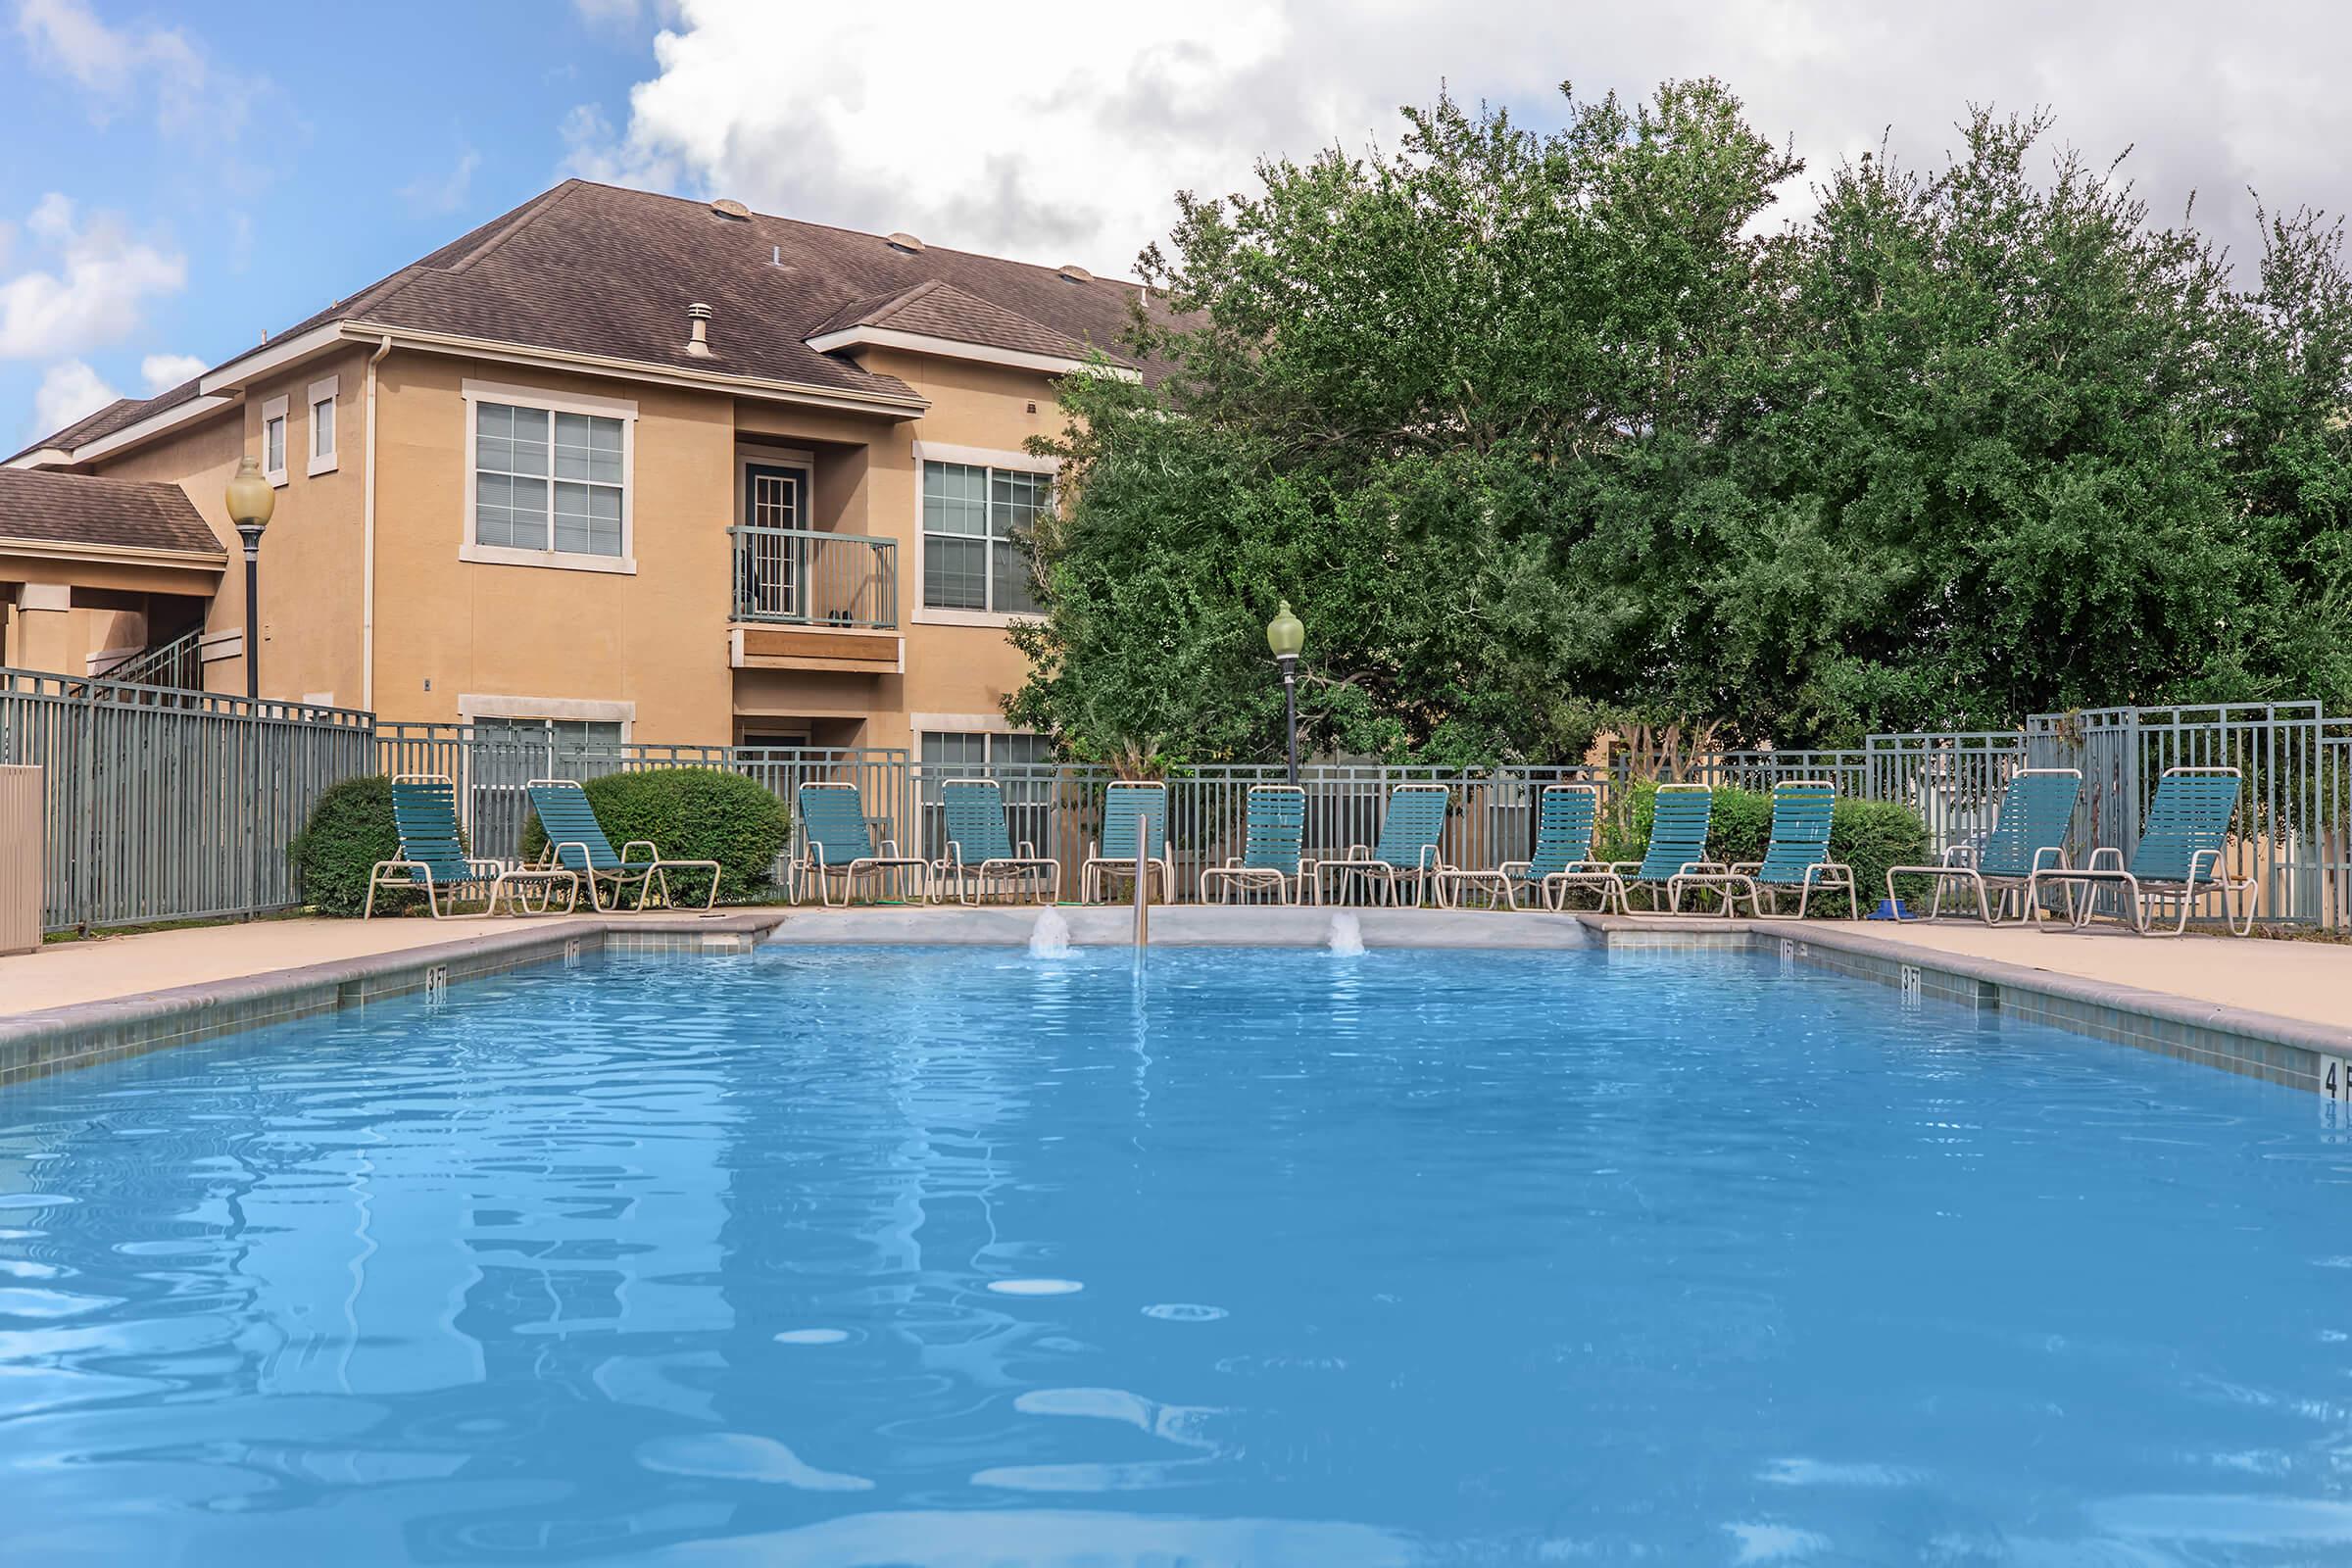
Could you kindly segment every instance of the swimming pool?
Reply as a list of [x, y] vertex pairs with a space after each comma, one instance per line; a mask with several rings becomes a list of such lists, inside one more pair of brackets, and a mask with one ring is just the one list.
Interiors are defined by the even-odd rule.
[[2352, 1559], [2352, 1206], [2344, 1148], [2306, 1095], [1742, 956], [1181, 951], [1042, 958], [1004, 950], [783, 950], [725, 959], [590, 958], [63, 1076], [0, 1094], [0, 1555], [5, 1562], [1388, 1563], [2303, 1562]]

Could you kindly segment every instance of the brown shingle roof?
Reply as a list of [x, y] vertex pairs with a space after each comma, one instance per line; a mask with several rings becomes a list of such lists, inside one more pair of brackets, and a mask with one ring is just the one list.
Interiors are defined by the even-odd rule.
[[[1086, 360], [1090, 346], [1041, 323], [974, 296], [943, 280], [933, 279], [877, 300], [856, 302], [839, 310], [808, 333], [811, 341], [858, 326], [884, 328], [957, 342], [1073, 360]], [[1107, 355], [1116, 364], [1132, 363], [1117, 355]]]
[[179, 487], [172, 483], [134, 481], [45, 469], [0, 468], [0, 539], [57, 544], [77, 544], [202, 553], [224, 558], [223, 547]]
[[[934, 336], [1074, 359], [1096, 350], [1116, 358], [1140, 291], [1133, 283], [1067, 276], [1055, 270], [934, 246], [905, 251], [883, 237], [761, 215], [732, 220], [696, 201], [574, 180], [564, 183], [278, 334], [282, 338], [341, 319], [615, 359], [661, 368], [718, 372], [894, 400], [912, 398], [896, 378], [867, 372], [845, 355], [819, 353], [805, 342], [844, 317], [893, 308], [906, 315], [891, 324]], [[90, 441], [197, 394], [193, 383], [151, 400], [103, 411], [75, 440]], [[687, 305], [711, 305], [710, 358], [688, 357]], [[1126, 360], [1153, 380], [1165, 367]]]

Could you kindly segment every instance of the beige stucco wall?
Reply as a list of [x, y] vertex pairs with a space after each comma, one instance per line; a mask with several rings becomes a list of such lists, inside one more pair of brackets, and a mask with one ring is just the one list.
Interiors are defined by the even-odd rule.
[[1019, 685], [1028, 668], [1024, 658], [1006, 642], [1000, 625], [953, 624], [926, 613], [921, 605], [918, 446], [968, 448], [972, 454], [998, 453], [1026, 466], [1025, 445], [1032, 436], [1059, 436], [1066, 422], [1046, 376], [1033, 372], [890, 351], [874, 351], [860, 358], [866, 368], [905, 380], [931, 404], [921, 418], [894, 427], [886, 441], [878, 443], [869, 483], [871, 531], [899, 539], [906, 674], [896, 682], [866, 738], [866, 744], [905, 748], [914, 743], [908, 714], [1000, 715], [1003, 699]]
[[[704, 744], [812, 720], [822, 742], [903, 747], [914, 743], [909, 714], [966, 715], [988, 728], [1026, 668], [997, 623], [954, 624], [921, 609], [918, 451], [952, 446], [958, 461], [1018, 460], [1029, 437], [1058, 433], [1064, 420], [1042, 374], [878, 351], [866, 363], [914, 386], [932, 405], [916, 421], [805, 409], [696, 390], [395, 350], [377, 368], [374, 710], [387, 720], [448, 722], [500, 709], [557, 716], [627, 716], [634, 741]], [[179, 480], [233, 555], [208, 625], [217, 632], [243, 626], [242, 574], [220, 494], [242, 452], [259, 452], [264, 405], [288, 398], [288, 474], [262, 550], [263, 691], [277, 698], [328, 693], [348, 707], [362, 704], [368, 345], [356, 345], [250, 387], [243, 407], [103, 466], [109, 474]], [[905, 674], [729, 668], [730, 525], [739, 517], [738, 462], [743, 447], [763, 442], [814, 453], [813, 519], [818, 526], [896, 540]], [[625, 573], [466, 561], [467, 379], [552, 394], [632, 402], [629, 554], [636, 569]], [[338, 467], [310, 476], [308, 386], [338, 376]], [[224, 659], [208, 670], [215, 689], [242, 689], [243, 663]]]

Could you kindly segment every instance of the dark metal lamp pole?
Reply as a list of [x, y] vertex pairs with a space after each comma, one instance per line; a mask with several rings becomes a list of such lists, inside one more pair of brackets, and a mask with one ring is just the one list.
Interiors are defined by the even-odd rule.
[[245, 606], [244, 660], [248, 700], [258, 700], [258, 661], [261, 622], [258, 611], [258, 553], [262, 535], [274, 510], [275, 490], [253, 456], [246, 455], [226, 488], [227, 513], [242, 541], [245, 565]]
[[1286, 710], [1286, 747], [1288, 782], [1295, 787], [1298, 782], [1297, 674], [1298, 657], [1303, 645], [1303, 626], [1285, 599], [1280, 601], [1277, 615], [1266, 627], [1268, 645], [1276, 660], [1284, 684]]

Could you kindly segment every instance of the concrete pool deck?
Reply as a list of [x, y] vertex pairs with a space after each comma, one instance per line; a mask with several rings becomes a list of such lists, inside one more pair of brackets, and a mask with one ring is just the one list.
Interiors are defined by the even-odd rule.
[[[2318, 1082], [2328, 1057], [2352, 1058], [2352, 946], [2203, 936], [2150, 940], [2124, 933], [1836, 921], [1788, 922], [1415, 909], [1176, 906], [1152, 910], [1153, 945], [1328, 946], [1338, 919], [1367, 946], [1535, 949], [1600, 947], [1627, 956], [1662, 950], [1758, 952], [1897, 986], [1907, 1000], [1931, 998], [2017, 1015], [2285, 1083]], [[1038, 907], [877, 906], [842, 910], [775, 908], [524, 919], [270, 920], [87, 939], [0, 959], [0, 1083], [535, 963], [575, 959], [587, 951], [745, 952], [756, 944], [917, 943], [1023, 945], [1039, 926]], [[1061, 906], [1053, 911], [1075, 946], [1125, 946], [1132, 935], [1126, 906]]]

